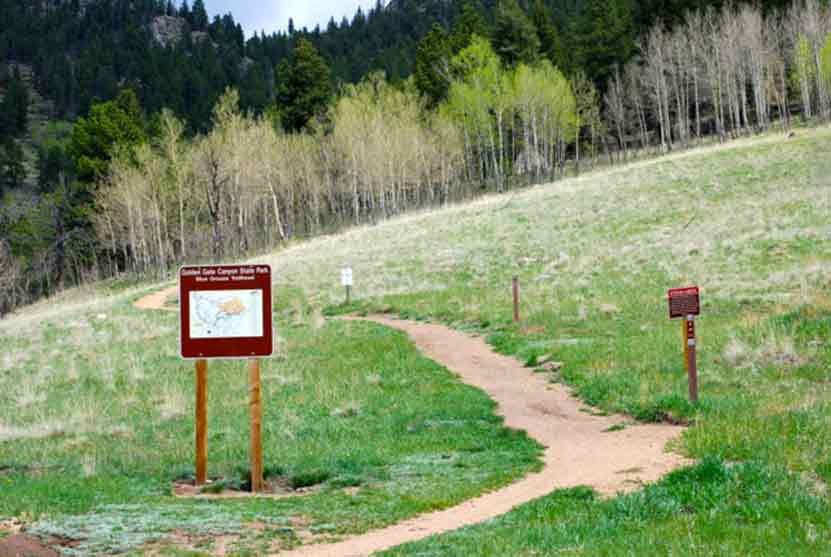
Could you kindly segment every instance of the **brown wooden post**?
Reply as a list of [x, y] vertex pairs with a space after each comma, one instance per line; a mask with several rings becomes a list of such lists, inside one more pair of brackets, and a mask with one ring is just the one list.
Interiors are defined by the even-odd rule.
[[695, 404], [698, 400], [698, 382], [697, 371], [696, 346], [697, 342], [695, 332], [695, 319], [693, 315], [689, 315], [686, 319], [686, 362], [689, 380], [689, 391], [690, 401]]
[[520, 310], [519, 287], [519, 280], [517, 276], [513, 276], [513, 317], [514, 323], [520, 323]]
[[351, 302], [351, 286], [348, 285], [344, 287], [346, 292], [345, 301], [346, 305], [349, 305]]
[[250, 418], [251, 431], [250, 436], [250, 453], [251, 487], [253, 493], [263, 492], [264, 483], [263, 472], [263, 453], [261, 435], [262, 409], [261, 398], [260, 359], [254, 358], [249, 361]]
[[208, 459], [207, 440], [208, 421], [207, 416], [208, 392], [208, 364], [207, 360], [196, 360], [196, 432], [195, 436], [196, 448], [196, 485], [201, 486], [207, 484], [207, 463]]

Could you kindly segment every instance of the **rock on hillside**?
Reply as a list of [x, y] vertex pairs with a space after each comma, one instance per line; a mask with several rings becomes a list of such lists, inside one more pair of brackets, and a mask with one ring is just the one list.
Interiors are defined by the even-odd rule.
[[149, 25], [149, 29], [154, 40], [163, 47], [173, 46], [181, 40], [187, 24], [184, 18], [164, 15], [155, 17]]

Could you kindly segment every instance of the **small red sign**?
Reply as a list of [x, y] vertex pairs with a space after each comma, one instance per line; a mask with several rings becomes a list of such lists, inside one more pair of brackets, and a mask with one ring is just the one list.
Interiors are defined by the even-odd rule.
[[671, 319], [686, 317], [690, 315], [700, 315], [700, 291], [699, 287], [688, 287], [690, 288], [670, 289], [668, 293], [669, 309]]
[[245, 265], [241, 266], [195, 266], [180, 268], [179, 281], [181, 356], [186, 359], [242, 358], [267, 357], [273, 354], [272, 285], [271, 268], [266, 265]]

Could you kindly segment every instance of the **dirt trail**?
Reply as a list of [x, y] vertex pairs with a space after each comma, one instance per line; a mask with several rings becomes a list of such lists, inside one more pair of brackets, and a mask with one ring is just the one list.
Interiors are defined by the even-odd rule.
[[406, 332], [423, 354], [458, 374], [464, 383], [480, 388], [496, 401], [508, 427], [524, 430], [545, 447], [544, 470], [507, 487], [484, 495], [447, 510], [428, 514], [388, 527], [333, 544], [310, 546], [279, 554], [284, 557], [292, 556], [343, 557], [362, 556], [494, 518], [507, 513], [515, 507], [545, 495], [557, 489], [583, 485], [591, 486], [604, 495], [636, 489], [643, 483], [654, 481], [687, 461], [680, 456], [664, 452], [667, 442], [678, 437], [684, 429], [679, 427], [657, 424], [632, 425], [618, 432], [606, 432], [610, 427], [628, 421], [624, 416], [595, 416], [563, 386], [549, 383], [546, 376], [523, 367], [516, 359], [495, 354], [484, 341], [439, 325], [408, 322], [373, 316], [371, 321]]
[[[501, 516], [519, 505], [548, 494], [557, 489], [586, 485], [605, 495], [637, 489], [644, 483], [654, 481], [676, 468], [688, 463], [683, 457], [664, 451], [668, 442], [679, 437], [684, 428], [662, 424], [632, 424], [618, 431], [608, 432], [608, 428], [630, 421], [626, 416], [595, 416], [562, 385], [550, 383], [546, 376], [524, 367], [515, 359], [494, 353], [484, 340], [438, 325], [397, 320], [386, 317], [371, 317], [366, 320], [406, 332], [422, 353], [457, 374], [464, 383], [481, 389], [497, 402], [506, 427], [525, 431], [544, 446], [544, 469], [502, 489], [488, 493], [446, 510], [427, 514], [378, 530], [330, 544], [311, 545], [278, 554], [282, 557], [360, 557]], [[161, 309], [175, 287], [137, 301], [135, 306], [144, 309]]]
[[153, 293], [138, 300], [134, 303], [134, 307], [141, 310], [162, 310], [169, 311], [170, 309], [166, 307], [167, 300], [178, 292], [178, 286], [173, 286]]

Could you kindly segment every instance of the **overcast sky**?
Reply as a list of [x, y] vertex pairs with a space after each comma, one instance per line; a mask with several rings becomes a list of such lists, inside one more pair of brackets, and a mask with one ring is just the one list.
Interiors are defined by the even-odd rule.
[[351, 19], [360, 4], [365, 10], [375, 4], [375, 0], [208, 0], [204, 1], [211, 16], [231, 12], [237, 22], [241, 24], [248, 37], [256, 31], [264, 30], [268, 33], [286, 29], [289, 18], [293, 18], [297, 30], [307, 26], [311, 31], [318, 22], [323, 29], [333, 15], [339, 24], [344, 15]]

